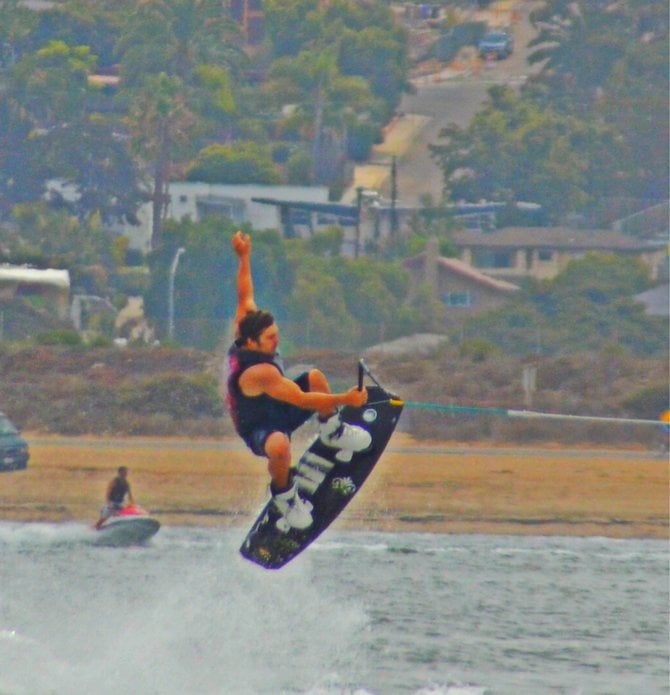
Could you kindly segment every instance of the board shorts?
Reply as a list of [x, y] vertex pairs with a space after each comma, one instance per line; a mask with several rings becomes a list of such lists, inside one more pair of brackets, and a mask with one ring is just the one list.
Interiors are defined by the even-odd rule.
[[[246, 444], [256, 455], [266, 457], [265, 444], [268, 437], [275, 432], [283, 432], [290, 439], [292, 433], [313, 416], [314, 411], [301, 408], [287, 403], [278, 402], [266, 424], [247, 433], [240, 435]], [[293, 380], [304, 392], [309, 392], [309, 372], [305, 372]]]
[[101, 508], [100, 515], [102, 519], [106, 519], [112, 516], [116, 513], [123, 509], [124, 503], [108, 502]]

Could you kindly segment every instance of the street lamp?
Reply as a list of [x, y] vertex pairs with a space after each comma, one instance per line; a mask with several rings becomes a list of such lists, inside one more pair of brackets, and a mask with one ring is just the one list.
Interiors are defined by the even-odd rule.
[[171, 341], [174, 336], [174, 281], [178, 263], [181, 255], [186, 252], [184, 248], [180, 247], [176, 252], [170, 268], [168, 282], [168, 337]]

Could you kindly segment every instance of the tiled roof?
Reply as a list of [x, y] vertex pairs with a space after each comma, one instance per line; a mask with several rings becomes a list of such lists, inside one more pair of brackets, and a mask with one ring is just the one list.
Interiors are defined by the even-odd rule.
[[453, 233], [453, 241], [457, 247], [516, 248], [521, 247], [563, 249], [613, 251], [632, 251], [653, 250], [658, 245], [612, 230], [590, 230], [561, 227], [507, 227], [491, 232], [480, 232], [469, 230], [460, 230]]
[[[446, 270], [466, 278], [478, 284], [503, 292], [514, 292], [520, 290], [520, 287], [512, 283], [506, 281], [493, 278], [460, 260], [453, 258], [448, 258], [439, 256], [436, 260], [438, 267], [442, 267]], [[407, 268], [424, 267], [426, 253], [422, 253], [402, 261], [402, 265]]]

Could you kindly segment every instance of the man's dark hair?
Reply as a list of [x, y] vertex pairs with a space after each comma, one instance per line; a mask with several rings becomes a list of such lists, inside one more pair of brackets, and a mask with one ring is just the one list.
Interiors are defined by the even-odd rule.
[[127, 474], [128, 470], [129, 469], [125, 466], [120, 466], [117, 471], [119, 475], [120, 474]]
[[264, 310], [255, 310], [247, 313], [240, 321], [238, 327], [239, 332], [238, 345], [244, 345], [250, 339], [257, 342], [262, 332], [275, 322], [274, 316], [269, 312]]

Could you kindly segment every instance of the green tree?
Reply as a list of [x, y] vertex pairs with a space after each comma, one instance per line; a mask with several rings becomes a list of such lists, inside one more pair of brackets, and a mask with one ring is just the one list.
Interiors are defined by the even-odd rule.
[[114, 54], [114, 46], [121, 28], [127, 19], [133, 4], [133, 0], [116, 0], [113, 4], [100, 2], [96, 0], [65, 0], [39, 11], [29, 10], [33, 18], [33, 28], [29, 35], [22, 42], [21, 54], [36, 51], [52, 41], [60, 41], [72, 46], [83, 45], [89, 46], [94, 54], [98, 56], [100, 66], [111, 67], [116, 61]]
[[195, 88], [191, 95], [192, 108], [207, 122], [206, 130], [216, 135], [231, 125], [238, 109], [234, 94], [229, 71], [220, 66], [201, 64], [194, 69], [194, 82]]
[[59, 201], [75, 212], [81, 220], [98, 212], [105, 223], [113, 223], [123, 218], [132, 223], [136, 218], [136, 211], [146, 195], [139, 188], [140, 175], [135, 162], [131, 157], [125, 142], [116, 136], [108, 119], [94, 116], [88, 118], [84, 116], [83, 120], [66, 124], [47, 133], [41, 140], [41, 148], [44, 153], [44, 163], [49, 173], [72, 184], [77, 192], [74, 202]]
[[147, 77], [144, 89], [137, 93], [128, 115], [128, 125], [131, 138], [131, 151], [143, 161], [149, 163], [152, 175], [152, 224], [151, 249], [159, 248], [161, 242], [161, 234], [168, 198], [167, 191], [172, 163], [180, 151], [187, 151], [191, 142], [190, 136], [197, 125], [197, 119], [187, 105], [181, 79], [161, 73]]
[[347, 309], [343, 294], [342, 286], [333, 276], [325, 276], [313, 267], [303, 267], [298, 269], [294, 288], [290, 296], [288, 318], [292, 328], [291, 334], [295, 341], [303, 347], [318, 347], [329, 346], [335, 349], [350, 349], [358, 343], [360, 329], [358, 324]]
[[30, 37], [38, 23], [38, 14], [24, 6], [19, 0], [4, 0], [0, 6], [0, 67], [8, 68], [19, 60], [21, 55], [26, 49], [29, 43]]
[[549, 102], [570, 112], [577, 110], [586, 115], [592, 110], [597, 88], [604, 85], [614, 62], [623, 56], [630, 35], [625, 29], [630, 26], [622, 6], [605, 9], [600, 3], [582, 2], [572, 2], [568, 0], [550, 0], [532, 11], [531, 20], [539, 30], [538, 34], [528, 45], [533, 49], [528, 57], [531, 64], [543, 63], [540, 82], [550, 87]]
[[310, 251], [315, 255], [323, 257], [334, 257], [339, 256], [344, 237], [344, 231], [340, 226], [334, 225], [330, 225], [317, 231], [308, 242]]
[[452, 199], [508, 201], [529, 200], [540, 203], [550, 218], [557, 219], [567, 211], [580, 210], [607, 187], [606, 181], [622, 152], [620, 144], [607, 127], [545, 109], [527, 99], [516, 96], [509, 88], [495, 87], [489, 90], [490, 99], [467, 128], [449, 127], [442, 134], [447, 144], [430, 147], [442, 168], [447, 196]]
[[614, 198], [635, 196], [650, 199], [667, 199], [669, 175], [668, 160], [668, 128], [658, 128], [658, 123], [667, 123], [669, 118], [668, 73], [667, 69], [669, 10], [667, 2], [636, 0], [612, 5], [572, 0], [551, 0], [534, 8], [531, 18], [540, 31], [530, 45], [534, 49], [529, 56], [530, 63], [543, 63], [540, 73], [523, 88], [522, 93], [543, 108], [549, 107], [566, 114], [576, 114], [592, 125], [607, 124], [612, 130], [610, 158], [600, 147], [588, 146], [592, 169], [610, 173], [606, 178], [602, 175], [593, 193]]
[[100, 217], [93, 215], [83, 222], [64, 209], [55, 210], [43, 201], [36, 203], [25, 203], [15, 206], [13, 213], [14, 226], [7, 231], [4, 241], [14, 262], [21, 262], [21, 259], [38, 261], [40, 265], [70, 269], [76, 277], [78, 272], [77, 268], [101, 263], [111, 270], [111, 236], [103, 232]]
[[72, 47], [60, 41], [52, 41], [46, 46], [31, 54], [24, 56], [22, 60], [11, 69], [8, 76], [8, 88], [9, 96], [26, 109], [36, 123], [50, 128], [64, 122], [71, 122], [78, 119], [85, 108], [87, 98], [89, 94], [88, 77], [95, 68], [96, 58], [87, 46]]
[[217, 0], [148, 0], [134, 5], [134, 10], [127, 22], [117, 44], [117, 50], [121, 58], [121, 73], [126, 89], [140, 89], [148, 76], [162, 74], [178, 77], [184, 85], [191, 83], [194, 72], [201, 64], [231, 69], [236, 75], [244, 61], [241, 39], [237, 25], [232, 21], [223, 4]]
[[361, 330], [363, 343], [368, 345], [385, 340], [388, 335], [388, 331], [398, 304], [398, 298], [389, 292], [382, 279], [378, 274], [368, 273], [363, 276], [359, 285], [358, 300], [349, 305], [353, 316], [358, 320]]
[[0, 93], [0, 217], [7, 216], [15, 204], [37, 199], [43, 193], [43, 170], [36, 155], [36, 139], [29, 137], [34, 125], [20, 105], [5, 94]]
[[366, 27], [359, 31], [348, 30], [344, 32], [339, 43], [338, 62], [341, 71], [344, 75], [359, 76], [365, 79], [369, 84], [373, 95], [382, 100], [391, 108], [398, 102], [407, 87], [406, 78], [408, 65], [407, 50], [407, 39], [403, 30], [395, 25], [384, 27], [376, 25]]
[[242, 56], [239, 32], [220, 2], [213, 0], [150, 0], [137, 5], [122, 33], [117, 46], [121, 59], [122, 88], [119, 95], [120, 101], [128, 106], [128, 118], [134, 154], [150, 167], [152, 180], [152, 249], [160, 245], [168, 183], [174, 162], [188, 160], [197, 150], [200, 137], [213, 134], [225, 125], [234, 108], [229, 70], [238, 70]]
[[562, 327], [570, 329], [563, 338], [556, 340], [563, 350], [567, 349], [566, 342], [573, 342], [585, 349], [598, 349], [608, 342], [613, 342], [638, 355], [658, 354], [667, 344], [667, 321], [663, 338], [662, 323], [645, 315], [643, 304], [635, 303], [633, 296], [649, 287], [648, 269], [640, 262], [632, 262], [617, 256], [601, 254], [589, 254], [583, 260], [571, 262], [546, 288], [546, 292], [541, 299], [543, 314], [558, 330]]
[[[34, 181], [25, 187], [32, 193], [29, 199], [36, 199], [47, 178], [61, 178], [74, 186], [77, 198], [70, 206], [81, 218], [99, 212], [106, 222], [124, 216], [132, 220], [141, 200], [138, 184], [139, 174], [124, 142], [114, 131], [116, 120], [113, 116], [96, 114], [93, 105], [97, 89], [89, 85], [88, 78], [96, 63], [96, 59], [87, 46], [72, 47], [60, 41], [53, 41], [37, 52], [25, 55], [10, 71], [8, 93], [1, 99], [9, 120], [4, 125], [15, 142], [8, 149], [9, 157], [5, 164], [13, 173], [8, 178], [15, 192], [15, 180]], [[12, 163], [17, 152], [21, 152], [23, 174]]]
[[270, 82], [265, 89], [276, 95], [278, 105], [289, 100], [297, 101], [298, 108], [291, 117], [301, 119], [304, 133], [310, 133], [312, 142], [312, 180], [322, 182], [331, 178], [322, 166], [328, 130], [344, 136], [348, 126], [355, 123], [360, 114], [375, 106], [375, 101], [365, 80], [359, 77], [346, 77], [339, 72], [335, 55], [331, 50], [321, 51], [305, 51], [293, 58], [283, 58], [274, 62], [270, 72]]
[[276, 184], [280, 182], [280, 175], [273, 161], [270, 148], [254, 142], [237, 142], [231, 145], [210, 145], [202, 150], [187, 170], [186, 175], [187, 180], [215, 183], [244, 184], [248, 183], [265, 184]]
[[597, 112], [620, 133], [626, 144], [627, 155], [623, 160], [625, 167], [617, 166], [622, 181], [621, 190], [624, 194], [659, 200], [666, 198], [670, 183], [667, 153], [670, 149], [669, 128], [658, 128], [659, 124], [670, 122], [668, 90], [668, 41], [657, 40], [650, 43], [636, 43], [629, 46], [624, 57], [612, 67], [602, 98], [597, 101]]
[[286, 183], [294, 185], [309, 185], [311, 182], [311, 177], [312, 161], [309, 153], [303, 150], [296, 150], [290, 154], [286, 163], [285, 167]]
[[602, 254], [589, 254], [584, 259], [572, 262], [552, 280], [528, 286], [514, 304], [468, 322], [466, 337], [484, 339], [499, 346], [504, 353], [522, 356], [533, 354], [562, 355], [591, 351], [598, 352], [613, 344], [637, 356], [660, 356], [667, 353], [667, 321], [645, 315], [643, 306], [632, 298], [650, 285], [645, 266], [620, 257]]
[[313, 181], [331, 181], [333, 166], [327, 163], [324, 154], [334, 142], [343, 142], [349, 158], [362, 162], [368, 156], [372, 145], [381, 140], [381, 129], [398, 102], [407, 85], [406, 34], [397, 25], [390, 10], [380, 2], [363, 5], [347, 0], [319, 3], [314, 0], [294, 0], [278, 2], [270, 0], [264, 4], [269, 35], [275, 60], [271, 65], [269, 82], [263, 89], [276, 96], [275, 105], [298, 104], [298, 110], [280, 121], [280, 130], [293, 133], [297, 131], [312, 143]]
[[266, 30], [271, 44], [274, 57], [294, 56], [312, 44], [318, 38], [321, 28], [318, 0], [265, 0], [263, 5], [266, 22]]

